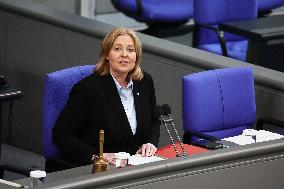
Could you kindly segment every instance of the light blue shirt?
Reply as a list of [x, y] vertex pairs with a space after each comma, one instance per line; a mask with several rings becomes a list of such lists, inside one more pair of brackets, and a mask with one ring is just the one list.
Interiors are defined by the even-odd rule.
[[136, 116], [136, 112], [135, 107], [133, 93], [133, 82], [131, 78], [130, 82], [129, 82], [126, 87], [121, 86], [116, 80], [113, 76], [112, 74], [111, 74], [113, 78], [116, 85], [117, 89], [127, 117], [130, 124], [133, 135], [135, 135], [137, 126]]

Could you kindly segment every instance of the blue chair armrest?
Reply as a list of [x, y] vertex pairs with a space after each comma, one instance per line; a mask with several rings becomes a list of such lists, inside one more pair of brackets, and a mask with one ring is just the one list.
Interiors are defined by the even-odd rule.
[[212, 141], [216, 141], [219, 139], [213, 136], [209, 135], [196, 131], [187, 131], [189, 132], [185, 132], [183, 136], [183, 143], [190, 144], [192, 144], [191, 138], [194, 136], [197, 137], [201, 139]]
[[[213, 26], [202, 24], [195, 24], [196, 30], [197, 30], [201, 27], [214, 31], [216, 34], [220, 44], [222, 52], [222, 55], [228, 57], [228, 53], [226, 45], [226, 41], [224, 36], [224, 32], [218, 28], [213, 27]], [[196, 47], [197, 46], [197, 42], [194, 42], [193, 45], [194, 46]], [[194, 32], [197, 34], [198, 34], [198, 32]]]

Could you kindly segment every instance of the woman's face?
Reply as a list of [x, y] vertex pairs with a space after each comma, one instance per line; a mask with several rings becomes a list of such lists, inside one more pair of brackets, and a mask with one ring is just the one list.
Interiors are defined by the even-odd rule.
[[134, 43], [132, 38], [128, 35], [121, 35], [119, 36], [118, 36], [114, 42], [114, 43], [108, 54], [107, 59], [109, 62], [110, 67], [110, 71], [114, 76], [123, 75], [126, 77], [129, 72], [135, 67], [136, 59], [136, 55]]

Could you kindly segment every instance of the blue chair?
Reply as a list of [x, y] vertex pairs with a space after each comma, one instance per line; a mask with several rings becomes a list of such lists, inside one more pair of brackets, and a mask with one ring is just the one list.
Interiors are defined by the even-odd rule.
[[282, 6], [284, 6], [284, 0], [257, 0], [257, 5], [259, 18], [260, 17], [264, 16], [272, 12], [273, 9], [278, 8]]
[[193, 33], [193, 47], [194, 47], [217, 54], [230, 57], [236, 59], [243, 61], [246, 61], [246, 56], [248, 40], [244, 38], [236, 35], [231, 34], [221, 31], [218, 27], [220, 23], [231, 21], [237, 21], [257, 18], [257, 0], [243, 0], [239, 1], [233, 0], [194, 0], [194, 14], [193, 18], [195, 23]]
[[68, 168], [74, 167], [75, 165], [65, 160], [60, 153], [59, 149], [52, 143], [52, 129], [59, 114], [65, 105], [69, 95], [70, 90], [72, 89], [73, 85], [93, 72], [94, 65], [86, 65], [84, 66], [78, 66], [65, 69], [51, 73], [46, 75], [44, 87], [43, 112], [43, 154], [46, 159], [46, 171], [51, 172]]
[[224, 69], [220, 69], [205, 71], [184, 76], [182, 79], [182, 104], [184, 136], [184, 143], [190, 143], [195, 142], [200, 139], [217, 140], [224, 138], [241, 134], [244, 129], [252, 128], [256, 118], [256, 108], [254, 86], [254, 80], [251, 68], [224, 68]]
[[116, 8], [117, 9], [122, 12], [126, 15], [135, 19], [140, 22], [148, 23], [148, 25], [166, 23], [166, 24], [175, 23], [184, 23], [188, 21], [193, 15], [193, 0], [155, 0], [112, 0], [113, 3]]

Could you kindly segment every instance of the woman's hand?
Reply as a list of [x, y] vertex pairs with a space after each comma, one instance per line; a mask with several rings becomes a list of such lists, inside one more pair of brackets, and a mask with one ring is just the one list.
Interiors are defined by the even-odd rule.
[[115, 153], [103, 153], [103, 158], [110, 164], [115, 165], [116, 159], [115, 155], [113, 154]]
[[[115, 153], [103, 153], [103, 157], [109, 164], [114, 165], [116, 166], [116, 162], [117, 158], [116, 159]], [[121, 160], [119, 168], [120, 167], [125, 167], [127, 164], [127, 160]]]
[[141, 154], [143, 158], [144, 157], [149, 157], [155, 155], [155, 154], [157, 150], [157, 149], [153, 144], [149, 143], [145, 144], [144, 143], [136, 153], [137, 154]]

